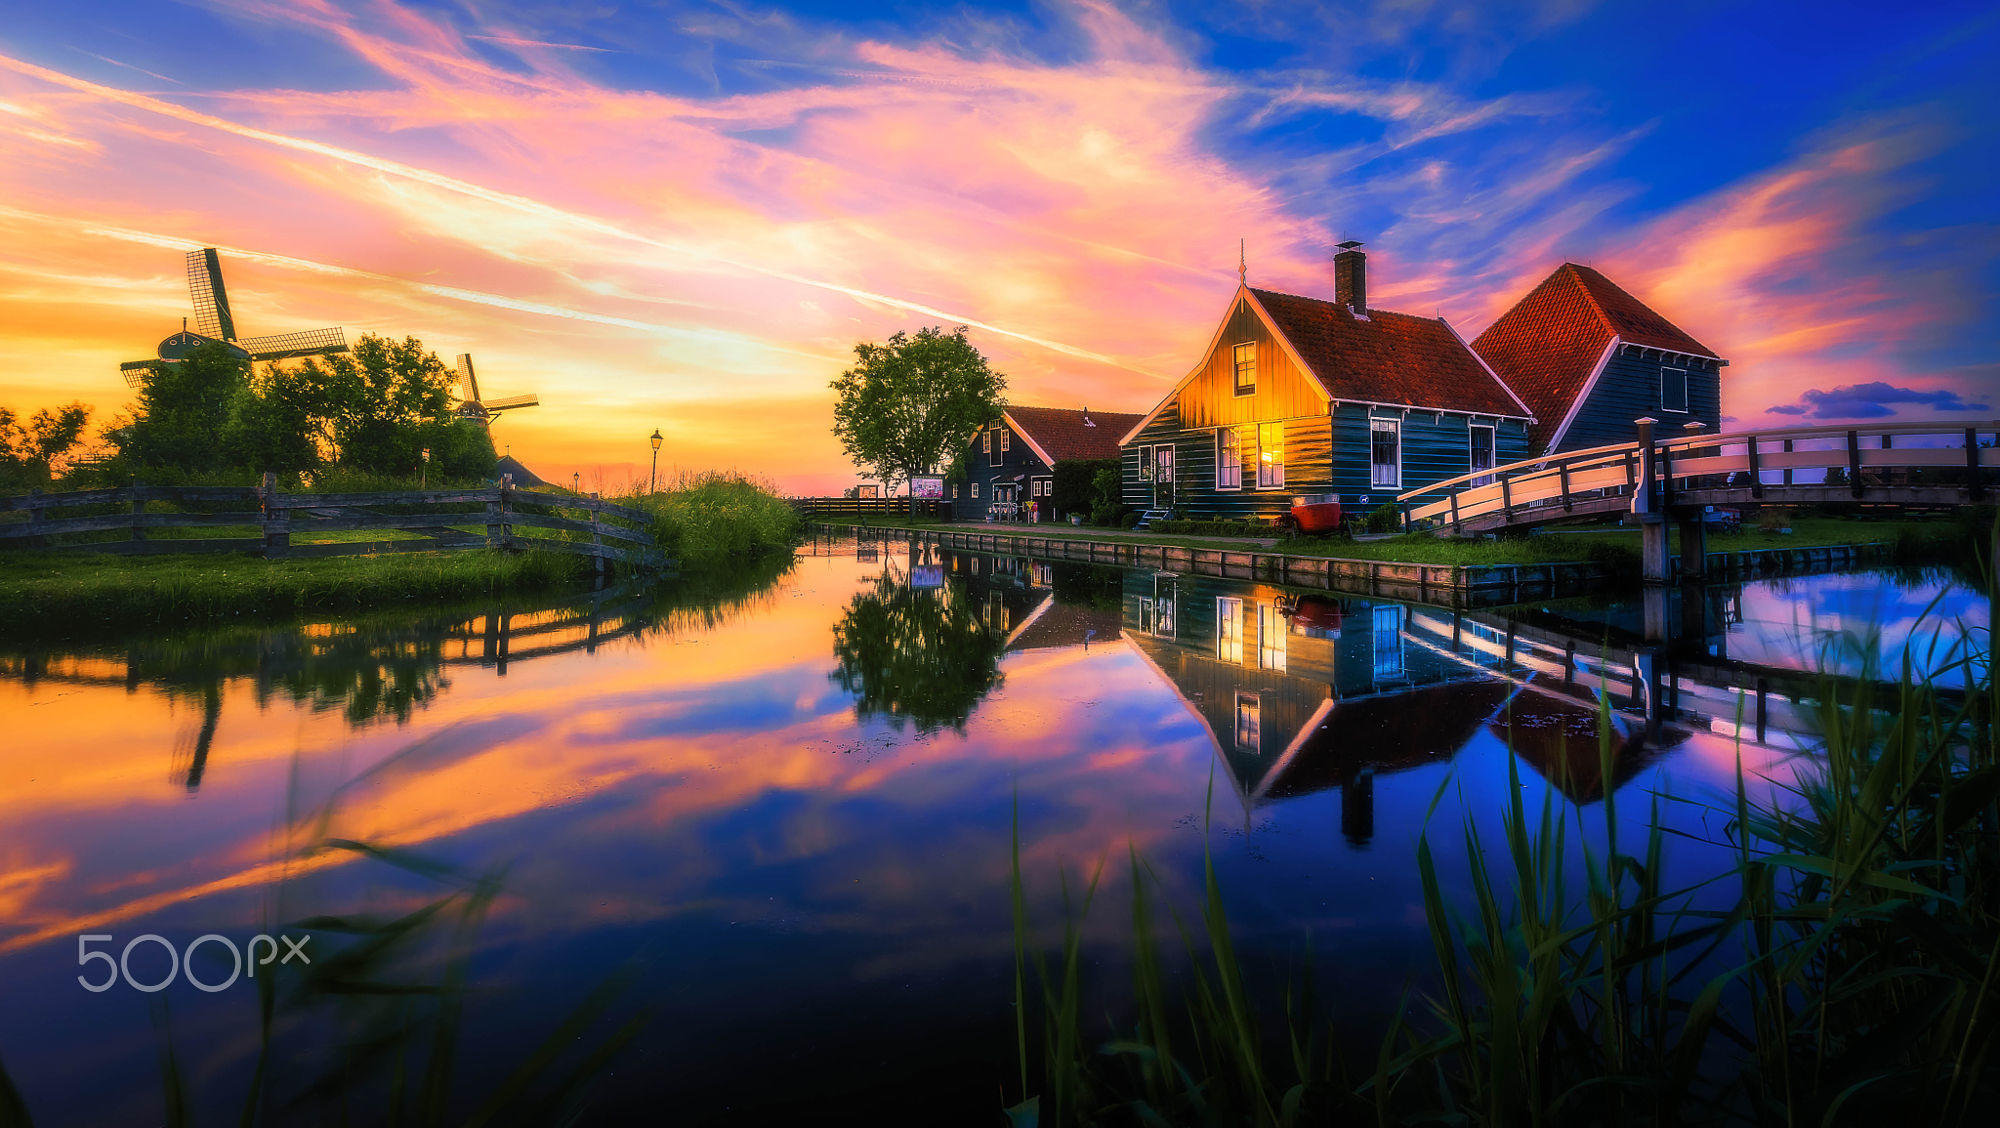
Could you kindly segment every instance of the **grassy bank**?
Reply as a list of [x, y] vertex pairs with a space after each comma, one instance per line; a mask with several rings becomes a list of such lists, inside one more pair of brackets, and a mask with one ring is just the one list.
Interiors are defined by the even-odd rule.
[[[1259, 991], [1236, 955], [1213, 860], [1205, 859], [1191, 925], [1177, 929], [1189, 971], [1166, 974], [1153, 902], [1163, 885], [1131, 854], [1134, 987], [1121, 1015], [1096, 1022], [1080, 1001], [1096, 997], [1080, 954], [1095, 878], [1062, 923], [1060, 946], [1045, 951], [1024, 911], [1017, 829], [1014, 911], [1020, 1097], [1010, 1115], [1034, 1124], [1747, 1124], [1986, 1123], [2000, 1088], [2000, 772], [1992, 722], [2000, 705], [1979, 635], [1960, 638], [1956, 665], [1971, 686], [1962, 700], [1904, 673], [1899, 690], [1825, 706], [1815, 755], [1768, 800], [1755, 799], [1739, 765], [1734, 794], [1714, 801], [1708, 838], [1732, 860], [1698, 883], [1668, 884], [1662, 795], [1633, 812], [1607, 794], [1596, 830], [1551, 792], [1533, 808], [1511, 755], [1498, 841], [1467, 810], [1420, 838], [1415, 859], [1436, 964], [1430, 987], [1372, 1030], [1339, 1025], [1339, 1006], [1315, 1003], [1308, 982]], [[1434, 851], [1462, 852], [1471, 892], [1448, 900]], [[1612, 779], [1611, 718], [1600, 711], [1597, 778]]]
[[467, 550], [445, 553], [268, 561], [248, 556], [215, 555], [126, 558], [91, 554], [13, 553], [0, 560], [0, 620], [9, 632], [57, 638], [126, 630], [365, 610], [375, 607], [464, 600], [504, 594], [562, 590], [581, 583], [587, 566], [584, 558], [556, 553]]
[[663, 491], [615, 499], [621, 503], [653, 514], [652, 533], [667, 556], [678, 561], [683, 572], [699, 574], [732, 568], [780, 552], [790, 551], [804, 525], [796, 511], [767, 485], [737, 475], [706, 473], [684, 476]]

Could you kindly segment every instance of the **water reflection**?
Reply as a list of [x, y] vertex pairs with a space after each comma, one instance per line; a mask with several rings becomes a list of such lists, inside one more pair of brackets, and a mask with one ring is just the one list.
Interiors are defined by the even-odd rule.
[[[1473, 613], [1244, 582], [917, 548], [899, 538], [810, 544], [793, 570], [705, 600], [482, 608], [54, 650], [0, 646], [0, 701], [20, 753], [0, 761], [0, 1055], [42, 1124], [159, 1121], [157, 1053], [142, 996], [86, 996], [74, 984], [77, 933], [257, 931], [281, 885], [285, 920], [332, 907], [394, 920], [430, 895], [332, 855], [288, 864], [308, 836], [338, 836], [441, 856], [466, 873], [508, 872], [478, 945], [465, 1037], [470, 1061], [519, 1061], [518, 1032], [550, 1030], [609, 968], [640, 952], [647, 970], [624, 1001], [660, 1016], [594, 1090], [593, 1116], [795, 1123], [862, 1100], [884, 1121], [989, 1119], [1011, 1059], [1010, 834], [1018, 800], [1023, 871], [1037, 879], [1137, 846], [1171, 888], [1212, 847], [1247, 959], [1336, 954], [1324, 983], [1353, 1006], [1390, 1005], [1425, 941], [1411, 858], [1433, 798], [1448, 780], [1474, 811], [1498, 809], [1513, 757], [1592, 818], [1607, 788], [1690, 795], [1733, 779], [1739, 750], [1752, 772], [1782, 765], [1815, 706], [1784, 641], [1824, 592], [1858, 606], [1866, 578], [1718, 588], [1673, 612], [1691, 628], [1669, 647], [1646, 642], [1642, 607], [1558, 603]], [[255, 998], [175, 991], [169, 999], [199, 1057], [196, 1105], [230, 1111], [218, 1094], [254, 1060]], [[1942, 596], [1952, 614], [1983, 623], [1983, 603], [1962, 588], [1910, 585], [1879, 598], [1892, 609]], [[1616, 726], [1611, 778], [1602, 779], [1595, 736], [1600, 698]], [[1062, 891], [1052, 879], [1030, 882], [1036, 916], [1057, 916]], [[1111, 912], [1089, 942], [1113, 959], [1124, 936]], [[1218, 787], [1217, 831], [1205, 844], [1201, 815], [1211, 777]]]

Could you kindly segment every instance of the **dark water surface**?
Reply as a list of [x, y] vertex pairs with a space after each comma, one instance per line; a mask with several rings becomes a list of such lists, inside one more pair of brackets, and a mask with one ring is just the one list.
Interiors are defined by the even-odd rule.
[[[1199, 882], [1205, 821], [1241, 950], [1269, 984], [1309, 964], [1329, 1005], [1364, 1032], [1430, 960], [1412, 857], [1428, 808], [1445, 786], [1432, 834], [1456, 841], [1463, 816], [1494, 820], [1515, 775], [1532, 805], [1550, 797], [1588, 827], [1600, 821], [1607, 784], [1639, 819], [1655, 793], [1701, 800], [1731, 788], [1737, 764], [1784, 779], [1808, 738], [1812, 666], [1865, 672], [1849, 636], [1879, 628], [1886, 663], [1943, 669], [1962, 628], [1986, 628], [1986, 601], [1954, 580], [1869, 573], [1714, 587], [1670, 608], [1676, 642], [1649, 646], [1641, 605], [1583, 601], [1466, 613], [1252, 583], [836, 540], [804, 549], [790, 571], [743, 596], [696, 608], [611, 598], [591, 608], [410, 614], [337, 625], [250, 629], [49, 652], [0, 645], [0, 1061], [40, 1125], [148, 1123], [164, 1118], [163, 1047], [204, 1122], [238, 1115], [260, 1051], [259, 990], [246, 979], [213, 994], [178, 980], [157, 993], [79, 986], [79, 935], [114, 954], [143, 933], [180, 947], [209, 932], [236, 942], [319, 916], [311, 948], [322, 960], [479, 876], [498, 882], [492, 904], [469, 926], [426, 916], [333, 1000], [275, 1012], [267, 1124], [321, 1119], [324, 1098], [289, 1103], [401, 1005], [379, 985], [436, 986], [457, 950], [468, 959], [457, 1040], [445, 1055], [449, 1107], [467, 1111], [501, 1087], [571, 1015], [590, 1018], [554, 1042], [591, 1120], [984, 1122], [1015, 1095], [1009, 882], [1016, 803], [1030, 912], [1052, 942], [1062, 916], [1060, 884], [1111, 860], [1086, 931], [1102, 1010], [1117, 1017], [1129, 918], [1126, 846], [1138, 849], [1185, 912]], [[1616, 711], [1612, 779], [1598, 766], [1596, 693]], [[1714, 835], [1722, 819], [1673, 803], [1663, 816], [1696, 838]], [[144, 983], [167, 973], [162, 947], [136, 949], [130, 973]], [[422, 1067], [434, 1045], [406, 1029], [384, 1040]], [[1692, 837], [1672, 847], [1683, 875], [1716, 863]], [[588, 1059], [642, 1019], [607, 1067]], [[1447, 885], [1462, 887], [1463, 851], [1445, 858]], [[385, 851], [299, 849], [330, 838]]]

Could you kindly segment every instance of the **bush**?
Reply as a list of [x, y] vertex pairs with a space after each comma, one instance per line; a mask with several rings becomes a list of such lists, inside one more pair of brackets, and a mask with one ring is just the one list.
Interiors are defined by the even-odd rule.
[[1136, 511], [1126, 511], [1118, 520], [1119, 526], [1128, 530], [1134, 528], [1141, 518], [1142, 514]]
[[1106, 460], [1057, 462], [1053, 470], [1049, 509], [1056, 518], [1065, 519], [1072, 514], [1087, 514], [1094, 518], [1102, 510], [1114, 510], [1118, 507], [1120, 482], [1118, 461]]
[[1763, 509], [1757, 516], [1757, 527], [1760, 531], [1769, 533], [1792, 527], [1793, 515], [1790, 509], [1772, 507]]
[[652, 494], [618, 499], [621, 503], [653, 514], [652, 533], [663, 551], [689, 573], [708, 572], [791, 547], [802, 524], [794, 507], [765, 485], [734, 474], [708, 473], [685, 476], [666, 490]]
[[1401, 511], [1394, 502], [1386, 502], [1369, 512], [1363, 520], [1363, 525], [1369, 533], [1395, 533], [1401, 531], [1402, 527]]

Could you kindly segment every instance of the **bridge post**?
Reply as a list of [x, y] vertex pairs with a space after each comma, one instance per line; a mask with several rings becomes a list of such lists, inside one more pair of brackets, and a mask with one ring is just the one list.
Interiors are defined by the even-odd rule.
[[1967, 427], [1964, 433], [1968, 496], [1974, 501], [1980, 500], [1984, 493], [1981, 475], [1980, 456], [1976, 429]]
[[1679, 577], [1684, 582], [1697, 582], [1705, 578], [1706, 541], [1705, 524], [1699, 509], [1690, 513], [1677, 514], [1676, 519], [1678, 530], [1680, 566]]
[[[1658, 499], [1655, 464], [1656, 454], [1653, 427], [1659, 421], [1651, 417], [1642, 417], [1634, 421], [1637, 428], [1638, 480], [1633, 490], [1632, 509], [1640, 524], [1642, 540], [1642, 578], [1647, 585], [1660, 585], [1669, 582], [1668, 528]], [[1651, 603], [1649, 598], [1649, 632], [1650, 637]]]
[[1752, 434], [1748, 439], [1746, 448], [1751, 496], [1755, 499], [1762, 499], [1763, 489], [1758, 449], [1758, 436]]

